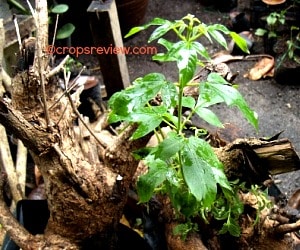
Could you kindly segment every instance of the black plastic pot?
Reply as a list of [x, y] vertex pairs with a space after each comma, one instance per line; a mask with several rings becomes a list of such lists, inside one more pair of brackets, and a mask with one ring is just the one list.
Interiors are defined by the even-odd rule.
[[[22, 200], [17, 203], [16, 212], [16, 217], [20, 224], [24, 226], [30, 233], [34, 235], [43, 233], [48, 221], [49, 216], [49, 212], [46, 200]], [[19, 247], [12, 241], [7, 234], [2, 245], [2, 250], [19, 250]]]

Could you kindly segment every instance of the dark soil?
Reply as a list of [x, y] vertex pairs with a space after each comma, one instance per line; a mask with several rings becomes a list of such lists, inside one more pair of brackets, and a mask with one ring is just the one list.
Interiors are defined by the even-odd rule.
[[[300, 152], [300, 86], [298, 78], [287, 78], [283, 77], [284, 80], [279, 83], [273, 78], [264, 79], [256, 81], [252, 81], [242, 76], [248, 72], [255, 63], [255, 61], [239, 61], [228, 63], [231, 70], [239, 73], [234, 82], [239, 85], [239, 90], [249, 104], [251, 108], [257, 112], [259, 119], [259, 131], [257, 132], [252, 128], [235, 108], [229, 108], [222, 106], [215, 107], [215, 111], [224, 123], [230, 123], [241, 129], [241, 135], [244, 137], [269, 137], [281, 131], [284, 131], [281, 137], [289, 138], [296, 150]], [[172, 20], [179, 19], [189, 13], [194, 15], [206, 24], [219, 23], [227, 25], [230, 23], [229, 12], [221, 12], [210, 6], [202, 6], [199, 1], [193, 0], [184, 1], [178, 0], [167, 0], [163, 1], [155, 0], [150, 0], [145, 18], [145, 22], [149, 21], [156, 17]], [[127, 60], [131, 81], [146, 74], [153, 72], [161, 72], [170, 80], [176, 81], [177, 77], [176, 67], [173, 63], [160, 64], [151, 60], [151, 55], [128, 55]], [[280, 187], [285, 192], [292, 192], [300, 187], [300, 171], [291, 173], [279, 175], [274, 178], [281, 181]], [[148, 44], [147, 40], [153, 28], [138, 34], [125, 42], [125, 46], [157, 46], [158, 51], [162, 49], [154, 43]], [[257, 54], [264, 53], [263, 44], [261, 39], [256, 38], [251, 54]], [[209, 52], [214, 53], [221, 49], [208, 44]], [[244, 5], [247, 0], [240, 0], [239, 5]], [[296, 71], [295, 74], [300, 76], [300, 72]]]

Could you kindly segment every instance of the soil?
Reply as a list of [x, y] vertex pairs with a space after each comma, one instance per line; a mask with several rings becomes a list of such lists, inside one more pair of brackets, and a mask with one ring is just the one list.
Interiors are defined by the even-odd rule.
[[[240, 133], [242, 137], [268, 137], [276, 134], [281, 131], [284, 131], [281, 136], [287, 138], [291, 141], [297, 152], [300, 152], [300, 84], [297, 78], [283, 78], [288, 80], [278, 82], [273, 78], [267, 78], [256, 81], [249, 80], [243, 76], [254, 66], [255, 61], [245, 61], [232, 62], [228, 64], [233, 73], [239, 73], [234, 82], [239, 85], [239, 90], [242, 94], [252, 109], [257, 112], [259, 119], [259, 132], [255, 131], [235, 108], [228, 108], [220, 105], [215, 107], [215, 111], [224, 123], [229, 123], [240, 129]], [[193, 0], [184, 1], [178, 0], [167, 0], [163, 1], [155, 0], [150, 0], [145, 19], [145, 23], [156, 17], [172, 20], [179, 19], [188, 14], [193, 14], [206, 24], [220, 23], [229, 26], [230, 21], [229, 12], [222, 12], [211, 6], [202, 6], [199, 1]], [[160, 64], [151, 60], [151, 55], [127, 55], [127, 62], [131, 81], [152, 72], [161, 72], [171, 81], [176, 81], [177, 77], [176, 65], [171, 63]], [[281, 182], [279, 185], [282, 191], [289, 194], [300, 187], [300, 171], [296, 171], [291, 173], [280, 175], [273, 177]], [[138, 34], [132, 38], [124, 42], [125, 46], [156, 46], [158, 51], [163, 51], [155, 42], [148, 44], [147, 40], [153, 29], [149, 29]], [[255, 37], [255, 41], [250, 54], [259, 54], [264, 53], [263, 44], [260, 38]], [[207, 44], [210, 53], [214, 53], [219, 52], [220, 48]], [[237, 7], [246, 5], [248, 0], [240, 0]], [[295, 72], [296, 75], [300, 76], [300, 70]]]

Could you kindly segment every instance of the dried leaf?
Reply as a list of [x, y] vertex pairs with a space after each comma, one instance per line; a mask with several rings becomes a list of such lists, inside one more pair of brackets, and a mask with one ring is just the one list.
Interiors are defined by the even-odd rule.
[[274, 74], [274, 58], [270, 56], [271, 57], [265, 57], [263, 58], [255, 64], [253, 68], [249, 71], [250, 72], [243, 77], [247, 77], [251, 80], [258, 80], [265, 77], [270, 76], [272, 77]]
[[234, 56], [228, 53], [230, 52], [227, 51], [221, 51], [217, 53], [213, 56], [212, 63], [214, 64], [225, 63], [230, 61], [243, 60], [244, 58], [244, 56]]

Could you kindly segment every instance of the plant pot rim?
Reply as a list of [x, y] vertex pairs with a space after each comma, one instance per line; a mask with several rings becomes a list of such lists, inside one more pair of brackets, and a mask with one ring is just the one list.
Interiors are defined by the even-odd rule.
[[262, 0], [263, 2], [269, 5], [278, 5], [283, 3], [287, 1], [285, 0]]

